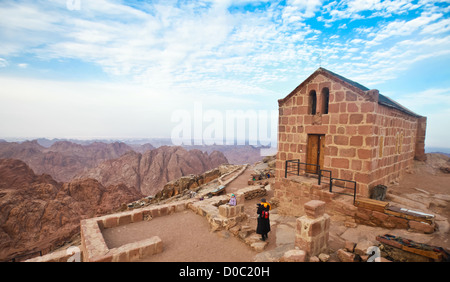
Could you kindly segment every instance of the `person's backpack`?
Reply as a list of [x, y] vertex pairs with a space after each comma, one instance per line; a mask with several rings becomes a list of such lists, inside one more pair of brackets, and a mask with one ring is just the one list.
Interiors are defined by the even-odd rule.
[[267, 211], [262, 211], [261, 216], [261, 218], [268, 219], [269, 217], [269, 212]]

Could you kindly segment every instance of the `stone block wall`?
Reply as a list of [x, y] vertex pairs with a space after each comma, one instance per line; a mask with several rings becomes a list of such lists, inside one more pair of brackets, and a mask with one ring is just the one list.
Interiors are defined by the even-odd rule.
[[[334, 178], [338, 178], [358, 181], [358, 194], [368, 194], [369, 176], [374, 145], [372, 125], [375, 119], [375, 110], [377, 106], [378, 93], [362, 95], [354, 89], [346, 87], [336, 81], [319, 74], [287, 100], [279, 103], [278, 149], [276, 168], [276, 179], [284, 178], [284, 165], [286, 160], [293, 159], [299, 159], [305, 162], [307, 154], [307, 142], [308, 134], [321, 134], [325, 135], [324, 169], [331, 170]], [[309, 93], [314, 90], [318, 96], [316, 115], [309, 114]], [[321, 113], [322, 93], [323, 88], [329, 89], [329, 105], [327, 114]]]
[[232, 206], [225, 204], [219, 206], [219, 215], [225, 218], [230, 218], [238, 216], [244, 212], [244, 205], [240, 205]]
[[313, 200], [308, 202], [304, 205], [306, 213], [307, 214], [297, 219], [296, 235], [295, 240], [295, 246], [306, 252], [306, 255], [310, 257], [318, 255], [327, 249], [328, 245], [330, 222], [330, 216], [324, 213], [325, 211], [325, 202], [317, 200]]
[[211, 231], [216, 231], [224, 229], [228, 230], [229, 229], [235, 226], [246, 217], [243, 204], [244, 198], [243, 194], [239, 194], [236, 196], [238, 204], [237, 206], [230, 206], [226, 204], [217, 205], [220, 203], [227, 203], [230, 197], [227, 195], [216, 196], [211, 198], [200, 201], [193, 201], [189, 203], [188, 208], [195, 212], [195, 213], [205, 217], [209, 224]]
[[420, 161], [424, 161], [426, 160], [425, 147], [425, 141], [426, 131], [427, 119], [426, 117], [423, 117], [419, 118], [416, 137], [415, 155], [415, 159]]
[[[426, 117], [425, 124], [419, 122], [419, 119], [394, 109], [379, 105], [376, 109], [374, 126], [373, 147], [371, 154], [371, 162], [368, 168], [372, 171], [368, 180], [370, 188], [380, 184], [387, 185], [392, 182], [398, 181], [408, 168], [412, 167], [417, 148], [421, 148], [417, 144], [417, 139], [420, 134], [418, 129], [421, 125], [426, 127]], [[422, 149], [424, 150], [425, 131], [423, 128], [422, 133]]]
[[[295, 177], [288, 178], [290, 179], [282, 178], [280, 182], [275, 182], [274, 197], [279, 203], [278, 210], [279, 214], [284, 214], [296, 216], [300, 216], [304, 215], [304, 204], [311, 200], [321, 200], [329, 204], [338, 194], [330, 193], [325, 184], [320, 185], [304, 182], [300, 179]], [[331, 210], [326, 212], [332, 212]]]
[[70, 248], [50, 253], [43, 256], [40, 256], [26, 260], [25, 262], [80, 262], [81, 260], [81, 249], [78, 247], [68, 247]]
[[276, 186], [274, 197], [279, 203], [278, 210], [279, 214], [297, 216], [297, 217], [304, 216], [308, 212], [306, 206], [309, 201], [314, 200], [319, 200], [326, 203], [324, 212], [330, 215], [337, 215], [341, 216], [346, 225], [351, 226], [358, 224], [362, 224], [372, 226], [378, 226], [393, 229], [406, 229], [414, 232], [423, 233], [434, 233], [436, 226], [433, 220], [426, 221], [412, 217], [406, 214], [397, 213], [390, 211], [386, 202], [386, 208], [379, 209], [378, 207], [373, 208], [365, 206], [358, 205], [358, 198], [355, 205], [350, 201], [343, 201], [337, 197], [350, 197], [333, 193], [330, 193], [325, 185], [317, 185], [303, 182], [299, 179], [293, 178], [290, 179], [285, 179], [275, 184]]
[[[410, 166], [415, 155], [420, 158], [424, 143], [426, 118], [419, 123], [419, 119], [392, 108], [387, 107], [378, 103], [379, 97], [378, 90], [364, 91], [347, 83], [343, 83], [325, 72], [321, 72], [309, 78], [284, 99], [279, 100], [278, 143], [278, 148], [275, 177], [278, 182], [284, 177], [285, 165], [285, 160], [299, 159], [306, 163], [308, 134], [314, 134], [325, 135], [325, 145], [322, 169], [332, 170], [332, 177], [356, 181], [358, 195], [366, 197], [370, 196], [370, 188], [378, 184], [388, 185], [390, 181], [396, 180], [406, 168]], [[316, 113], [311, 115], [310, 94], [314, 90], [317, 96]], [[324, 88], [329, 94], [328, 112], [324, 112]]]
[[163, 241], [157, 236], [152, 237], [147, 239], [131, 243], [115, 248], [109, 249], [102, 235], [102, 230], [145, 220], [156, 217], [168, 215], [172, 213], [181, 211], [186, 209], [189, 201], [183, 201], [175, 203], [157, 206], [152, 206], [114, 214], [107, 215], [100, 217], [82, 220], [80, 224], [81, 238], [81, 244], [82, 260], [85, 262], [124, 262], [135, 261], [146, 256], [155, 254], [163, 251]]

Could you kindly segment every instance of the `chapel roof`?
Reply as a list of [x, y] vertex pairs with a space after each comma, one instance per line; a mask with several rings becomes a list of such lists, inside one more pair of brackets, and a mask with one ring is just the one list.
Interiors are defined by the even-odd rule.
[[[287, 96], [283, 99], [281, 99], [282, 102], [286, 101], [290, 97], [294, 95], [297, 91], [316, 76], [319, 74], [323, 74], [327, 77], [342, 83], [348, 87], [362, 94], [363, 94], [371, 89], [364, 86], [359, 83], [344, 77], [331, 71], [324, 68], [320, 67], [296, 88]], [[422, 117], [415, 113], [388, 97], [380, 93], [379, 92], [378, 104], [392, 108], [396, 109], [409, 115], [416, 117]]]

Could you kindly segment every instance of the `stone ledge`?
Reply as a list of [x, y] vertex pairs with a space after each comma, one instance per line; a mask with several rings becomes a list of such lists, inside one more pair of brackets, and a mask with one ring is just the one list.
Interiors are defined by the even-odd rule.
[[42, 256], [40, 256], [26, 260], [25, 262], [69, 262], [71, 261], [76, 262], [80, 262], [81, 260], [81, 246], [73, 246], [75, 247], [70, 247], [66, 249], [50, 253], [46, 255]]
[[230, 218], [235, 217], [241, 215], [244, 211], [244, 205], [240, 204], [242, 205], [231, 206], [227, 204], [225, 204], [219, 206], [219, 215], [225, 218]]
[[[239, 221], [243, 220], [247, 216], [244, 212], [244, 205], [242, 204], [235, 206], [229, 206], [225, 204], [218, 206], [220, 207], [215, 206], [219, 203], [228, 202], [229, 196], [225, 195], [221, 195], [199, 201], [190, 203], [188, 207], [196, 213], [206, 218], [210, 226], [211, 231], [216, 231], [224, 229], [228, 230], [234, 227]], [[236, 193], [238, 198], [242, 198], [239, 193]]]
[[153, 237], [139, 241], [127, 244], [121, 246], [116, 248], [110, 249], [108, 253], [100, 257], [94, 258], [89, 261], [93, 262], [131, 262], [136, 261], [144, 257], [162, 252], [163, 250], [163, 244], [161, 239], [157, 236], [153, 236]]
[[101, 231], [107, 228], [111, 228], [123, 225], [141, 221], [156, 217], [168, 215], [177, 212], [185, 210], [192, 200], [156, 206], [152, 206], [114, 214], [107, 215], [95, 218], [85, 219], [80, 222], [81, 236], [81, 242], [82, 260], [86, 262], [124, 262], [135, 261], [148, 255], [152, 255], [163, 251], [163, 244], [161, 239], [156, 236], [143, 240], [127, 244], [113, 249], [109, 249], [104, 239]]
[[[307, 210], [306, 203], [312, 200], [319, 200], [326, 203], [325, 212], [334, 215], [345, 215], [348, 219], [346, 223], [349, 226], [356, 226], [356, 224], [362, 224], [370, 226], [378, 226], [391, 229], [397, 228], [402, 229], [406, 229], [410, 231], [428, 234], [432, 233], [436, 230], [435, 217], [434, 215], [424, 213], [391, 206], [386, 202], [363, 198], [357, 198], [354, 205], [344, 199], [340, 200], [338, 194], [327, 191], [323, 185], [319, 186], [310, 183], [304, 182], [299, 178], [292, 177], [290, 178], [281, 178], [279, 182], [275, 184], [275, 191], [274, 198], [279, 201], [279, 205], [278, 209], [279, 213], [288, 215], [301, 216], [306, 213], [313, 217], [315, 216], [315, 209], [311, 207]], [[319, 210], [317, 215], [321, 213]]]

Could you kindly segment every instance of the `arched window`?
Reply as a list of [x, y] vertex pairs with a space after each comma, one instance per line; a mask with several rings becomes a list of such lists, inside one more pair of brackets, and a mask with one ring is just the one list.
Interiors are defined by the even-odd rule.
[[326, 88], [323, 88], [321, 93], [322, 95], [322, 105], [321, 110], [322, 114], [328, 114], [329, 96], [329, 89], [325, 87]]
[[315, 90], [311, 90], [309, 94], [309, 114], [314, 115], [316, 114], [316, 110], [317, 100], [316, 92]]

